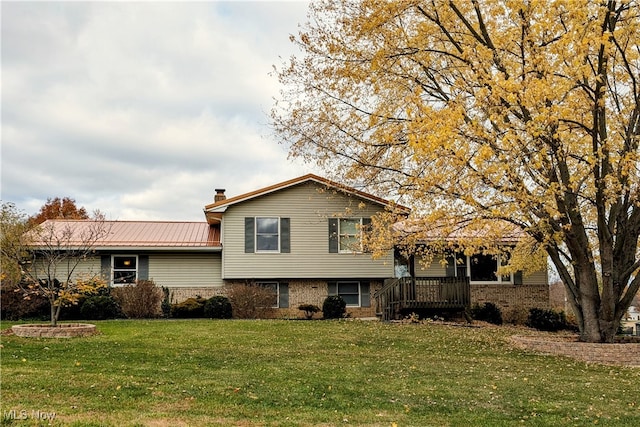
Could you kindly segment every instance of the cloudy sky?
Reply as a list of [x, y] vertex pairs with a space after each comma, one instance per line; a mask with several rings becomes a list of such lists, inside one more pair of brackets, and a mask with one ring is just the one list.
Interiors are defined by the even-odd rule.
[[268, 112], [278, 91], [278, 82], [269, 72], [296, 51], [288, 39], [306, 19], [307, 5], [303, 2], [63, 2], [1, 1], [1, 88], [2, 94], [1, 201], [12, 202], [27, 214], [36, 213], [49, 197], [70, 197], [89, 211], [100, 209], [110, 219], [133, 220], [203, 220], [202, 207], [213, 200], [214, 188], [225, 188], [229, 197], [311, 172], [318, 173], [305, 165], [288, 160], [286, 150], [269, 131]]

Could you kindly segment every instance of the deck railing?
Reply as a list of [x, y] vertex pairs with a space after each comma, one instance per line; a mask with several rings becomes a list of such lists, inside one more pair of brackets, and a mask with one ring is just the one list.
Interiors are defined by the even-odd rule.
[[463, 309], [470, 305], [470, 288], [468, 278], [452, 277], [420, 277], [416, 278], [406, 277], [405, 278], [391, 279], [387, 280], [383, 286], [374, 296], [376, 303], [376, 310], [383, 320], [392, 320], [403, 311], [414, 309]]

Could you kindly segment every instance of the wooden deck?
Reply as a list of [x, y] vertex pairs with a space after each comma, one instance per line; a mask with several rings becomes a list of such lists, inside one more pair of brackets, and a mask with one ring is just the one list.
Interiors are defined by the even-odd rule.
[[383, 321], [387, 321], [395, 319], [404, 312], [425, 309], [450, 309], [463, 310], [470, 305], [470, 287], [468, 278], [450, 277], [443, 277], [415, 278], [408, 277], [404, 278], [386, 280], [384, 285], [374, 296], [376, 303], [376, 311]]

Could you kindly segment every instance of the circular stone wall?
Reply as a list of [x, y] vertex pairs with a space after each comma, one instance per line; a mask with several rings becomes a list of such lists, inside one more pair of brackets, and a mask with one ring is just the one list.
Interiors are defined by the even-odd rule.
[[96, 326], [92, 324], [84, 324], [74, 323], [72, 324], [60, 324], [53, 326], [46, 324], [36, 324], [16, 325], [12, 327], [12, 331], [16, 336], [25, 337], [64, 338], [91, 336], [96, 333]]

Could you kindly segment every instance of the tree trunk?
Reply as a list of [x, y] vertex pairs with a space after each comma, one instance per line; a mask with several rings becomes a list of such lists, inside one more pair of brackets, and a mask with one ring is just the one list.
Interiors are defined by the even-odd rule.
[[58, 311], [53, 301], [49, 300], [50, 306], [50, 322], [51, 326], [57, 326], [58, 315], [57, 311]]
[[583, 278], [580, 285], [579, 304], [574, 309], [580, 310], [579, 325], [580, 340], [584, 342], [597, 343], [613, 343], [618, 325], [614, 316], [615, 310], [607, 310], [602, 307], [603, 302], [600, 297], [598, 282], [593, 283], [593, 281], [585, 282]]

